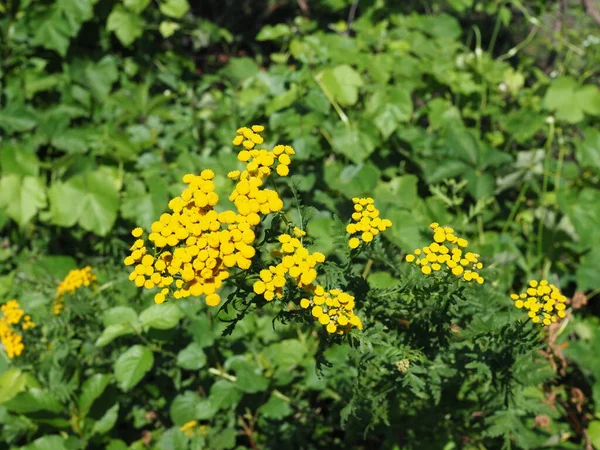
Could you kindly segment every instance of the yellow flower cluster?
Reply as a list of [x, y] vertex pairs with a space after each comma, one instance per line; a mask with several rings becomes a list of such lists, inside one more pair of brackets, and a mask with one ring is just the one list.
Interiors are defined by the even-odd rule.
[[355, 297], [335, 288], [326, 292], [322, 286], [315, 286], [313, 290], [313, 296], [311, 299], [305, 298], [301, 300], [300, 306], [305, 309], [311, 308], [312, 316], [316, 318], [320, 324], [326, 327], [327, 332], [334, 333], [343, 334], [347, 332], [354, 326], [361, 330], [363, 326], [359, 317], [354, 314]]
[[[292, 237], [288, 234], [279, 235], [280, 249], [274, 252], [274, 256], [282, 256], [281, 262], [276, 265], [260, 271], [260, 279], [255, 282], [253, 286], [254, 292], [263, 296], [267, 301], [271, 301], [276, 296], [280, 299], [283, 295], [283, 288], [286, 284], [286, 275], [293, 279], [298, 286], [302, 288], [312, 285], [317, 276], [316, 265], [325, 261], [325, 256], [319, 252], [310, 253], [301, 243], [297, 237]], [[302, 235], [303, 231], [298, 229], [299, 233], [295, 233]]]
[[530, 280], [528, 288], [525, 293], [517, 294], [511, 294], [511, 298], [514, 302], [515, 307], [528, 310], [528, 315], [534, 323], [540, 323], [544, 326], [547, 326], [566, 316], [566, 303], [567, 299], [554, 284], [549, 284], [547, 280], [535, 281], [537, 280]]
[[80, 269], [75, 269], [70, 271], [65, 278], [59, 285], [52, 305], [53, 313], [58, 316], [64, 309], [64, 294], [73, 294], [78, 289], [83, 286], [88, 287], [96, 280], [96, 276], [92, 273], [90, 265]]
[[256, 125], [251, 128], [240, 128], [233, 143], [244, 147], [238, 154], [238, 159], [246, 164], [246, 170], [229, 172], [228, 177], [237, 182], [229, 199], [236, 205], [236, 211], [229, 210], [221, 212], [214, 210], [219, 202], [219, 195], [215, 192], [214, 171], [207, 169], [202, 171], [200, 175], [187, 174], [182, 179], [188, 186], [181, 195], [171, 200], [168, 205], [171, 212], [162, 214], [159, 220], [153, 223], [148, 238], [154, 245], [153, 255], [148, 252], [141, 227], [134, 229], [131, 234], [137, 238], [131, 248], [131, 254], [125, 258], [125, 265], [136, 265], [129, 278], [139, 287], [161, 289], [154, 297], [156, 303], [163, 303], [171, 293], [175, 299], [205, 295], [206, 305], [217, 306], [221, 300], [217, 290], [230, 275], [230, 270], [235, 267], [245, 271], [250, 268], [252, 259], [256, 253], [253, 244], [256, 238], [253, 228], [261, 222], [261, 216], [283, 209], [283, 203], [276, 191], [262, 188], [265, 178], [270, 175], [272, 166], [278, 163], [276, 171], [279, 175], [287, 175], [289, 171], [290, 156], [295, 153], [291, 147], [278, 145], [271, 151], [253, 148], [264, 141], [260, 134], [265, 128]]
[[359, 317], [354, 314], [355, 301], [353, 296], [336, 289], [325, 291], [323, 287], [315, 283], [318, 274], [316, 269], [317, 265], [325, 261], [325, 255], [319, 252], [310, 253], [298, 239], [306, 235], [304, 231], [296, 227], [294, 233], [296, 237], [286, 234], [279, 235], [280, 248], [272, 252], [273, 256], [281, 258], [281, 262], [260, 271], [259, 278], [253, 285], [254, 292], [264, 297], [267, 301], [283, 297], [283, 290], [289, 279], [298, 286], [310, 294], [312, 298], [303, 298], [300, 302], [301, 308], [306, 309], [312, 306], [312, 314], [326, 329], [330, 333], [344, 334], [354, 327], [362, 329], [362, 323]]
[[355, 249], [360, 245], [361, 241], [367, 243], [371, 242], [378, 233], [383, 231], [392, 226], [392, 222], [388, 219], [384, 219], [380, 218], [380, 212], [374, 205], [374, 200], [371, 198], [353, 198], [354, 208], [354, 212], [352, 216], [353, 223], [347, 225], [346, 230], [350, 235], [360, 233], [360, 237], [351, 237], [348, 242], [350, 248]]
[[416, 249], [413, 253], [406, 256], [406, 261], [410, 263], [414, 263], [420, 267], [423, 274], [427, 275], [438, 272], [442, 270], [446, 270], [456, 277], [460, 277], [466, 281], [475, 281], [479, 284], [483, 284], [485, 279], [476, 271], [483, 268], [483, 264], [479, 260], [480, 255], [472, 252], [464, 252], [469, 243], [466, 239], [456, 236], [453, 229], [449, 227], [443, 227], [434, 222], [430, 226], [434, 232], [433, 241], [430, 245], [420, 249]]
[[19, 303], [15, 300], [11, 300], [0, 307], [0, 340], [9, 358], [13, 358], [21, 355], [25, 347], [22, 341], [22, 335], [15, 330], [15, 326], [20, 324], [23, 331], [34, 327], [35, 325], [30, 316], [25, 314]]

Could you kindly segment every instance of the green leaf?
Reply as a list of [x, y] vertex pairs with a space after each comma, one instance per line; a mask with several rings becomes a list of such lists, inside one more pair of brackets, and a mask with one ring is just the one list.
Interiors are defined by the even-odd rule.
[[128, 47], [138, 38], [143, 34], [144, 28], [144, 20], [139, 16], [128, 11], [120, 5], [116, 5], [111, 12], [107, 19], [106, 27], [108, 31], [114, 32], [118, 39], [124, 46]]
[[66, 56], [73, 30], [69, 22], [58, 8], [50, 8], [42, 21], [36, 28], [32, 43], [57, 52], [62, 57]]
[[414, 175], [406, 175], [397, 177], [386, 183], [380, 183], [373, 192], [373, 197], [378, 205], [387, 203], [395, 207], [400, 208], [410, 209], [414, 207], [419, 198], [417, 190], [418, 177]]
[[590, 422], [587, 429], [587, 432], [589, 436], [590, 440], [592, 444], [596, 449], [600, 448], [600, 420], [595, 420], [591, 422]]
[[118, 324], [110, 325], [104, 329], [102, 333], [98, 338], [94, 344], [98, 347], [102, 347], [107, 345], [118, 337], [130, 334], [134, 334], [134, 328], [130, 324], [124, 323]]
[[588, 253], [582, 257], [576, 271], [577, 289], [584, 291], [591, 291], [600, 288], [600, 280], [598, 276], [598, 267], [600, 267], [600, 246], [596, 246]]
[[65, 445], [65, 440], [61, 436], [55, 435], [47, 435], [37, 439], [30, 444], [20, 449], [25, 450], [67, 450], [67, 447]]
[[112, 378], [112, 376], [108, 374], [94, 374], [87, 379], [83, 384], [81, 389], [81, 393], [78, 401], [79, 409], [81, 416], [86, 416], [95, 401], [102, 395]]
[[30, 176], [22, 177], [13, 174], [4, 176], [0, 180], [0, 207], [5, 208], [8, 216], [14, 220], [21, 226], [26, 225], [37, 213], [41, 209], [46, 206], [46, 190], [44, 184], [39, 178]]
[[118, 191], [110, 178], [96, 170], [72, 178], [65, 183], [54, 183], [50, 189], [50, 216], [53, 223], [62, 226], [72, 226], [77, 222], [85, 229], [100, 235], [106, 235], [115, 222], [119, 205]]
[[317, 76], [327, 96], [332, 97], [341, 104], [347, 106], [353, 105], [357, 102], [359, 89], [364, 84], [360, 74], [347, 64], [343, 64], [332, 69], [327, 69], [319, 73]]
[[577, 158], [581, 165], [594, 168], [600, 173], [600, 131], [592, 128], [584, 130], [585, 137], [582, 141], [577, 141], [576, 150]]
[[226, 380], [218, 380], [211, 386], [209, 397], [211, 400], [213, 406], [219, 410], [223, 410], [228, 409], [237, 405], [243, 396], [243, 392], [236, 386], [236, 384]]
[[178, 19], [184, 16], [190, 7], [187, 0], [162, 0], [159, 7], [161, 12], [166, 15], [170, 17]]
[[589, 84], [582, 87], [576, 91], [575, 96], [572, 102], [580, 106], [583, 111], [588, 114], [597, 116], [600, 115], [600, 89], [594, 85]]
[[201, 398], [197, 403], [195, 407], [195, 420], [209, 420], [213, 418], [217, 411], [217, 410], [214, 406], [209, 398]]
[[116, 360], [114, 367], [114, 372], [120, 388], [126, 392], [135, 387], [144, 376], [152, 367], [154, 363], [154, 357], [152, 351], [146, 347], [141, 345], [136, 345], [131, 347]]
[[117, 403], [111, 407], [105, 413], [99, 420], [94, 423], [91, 434], [104, 434], [109, 432], [113, 428], [116, 423], [118, 418], [119, 408], [119, 403]]
[[10, 103], [0, 111], [0, 127], [9, 133], [29, 131], [37, 125], [37, 116], [35, 111], [31, 106], [13, 102], [15, 103]]
[[196, 406], [201, 400], [200, 396], [191, 391], [187, 391], [182, 394], [176, 396], [171, 405], [169, 411], [171, 419], [175, 425], [180, 426], [192, 420], [196, 420]]
[[288, 416], [293, 413], [293, 411], [289, 403], [276, 395], [272, 394], [267, 402], [259, 408], [259, 413], [266, 418], [276, 420], [280, 420]]
[[265, 391], [269, 385], [269, 380], [263, 376], [260, 368], [248, 361], [243, 357], [232, 357], [226, 362], [226, 367], [235, 370], [237, 380], [236, 381], [236, 385], [241, 391], [249, 393], [255, 393]]
[[26, 377], [19, 369], [14, 368], [10, 368], [1, 374], [0, 375], [0, 405], [4, 404], [25, 389]]
[[0, 165], [4, 174], [13, 174], [21, 176], [31, 176], [36, 177], [39, 173], [39, 161], [35, 153], [31, 152], [24, 148], [20, 147], [15, 143], [8, 143], [0, 148]]
[[206, 362], [206, 356], [199, 344], [193, 342], [178, 353], [177, 360], [177, 364], [178, 366], [188, 370], [197, 370], [205, 366]]
[[178, 23], [170, 21], [162, 21], [159, 26], [159, 31], [164, 38], [168, 38], [174, 34], [180, 27]]
[[155, 304], [140, 313], [139, 319], [142, 326], [164, 330], [174, 328], [178, 324], [180, 319], [183, 317], [183, 313], [177, 305], [173, 303], [165, 303], [163, 304]]
[[266, 41], [277, 40], [283, 37], [287, 37], [292, 35], [290, 27], [285, 24], [282, 23], [274, 25], [265, 25], [254, 38], [258, 41]]
[[412, 101], [410, 91], [406, 89], [394, 87], [386, 89], [382, 88], [377, 89], [367, 102], [367, 112], [374, 117], [373, 122], [380, 132], [384, 139], [388, 139], [401, 123], [410, 121], [413, 109]]
[[126, 324], [130, 324], [133, 326], [137, 323], [138, 319], [137, 313], [133, 308], [126, 306], [116, 306], [104, 312], [103, 317], [103, 323], [106, 328], [111, 325]]
[[332, 134], [333, 144], [333, 149], [338, 153], [345, 155], [348, 159], [357, 164], [362, 162], [369, 157], [376, 147], [378, 143], [377, 134], [373, 127], [369, 128], [365, 125], [347, 127], [340, 123], [335, 129]]
[[9, 411], [24, 414], [39, 411], [48, 411], [56, 413], [62, 412], [65, 408], [51, 392], [41, 389], [32, 387], [25, 391], [18, 394], [9, 401], [4, 404]]
[[124, 6], [129, 10], [134, 13], [138, 15], [143, 11], [144, 11], [150, 2], [152, 0], [124, 0]]

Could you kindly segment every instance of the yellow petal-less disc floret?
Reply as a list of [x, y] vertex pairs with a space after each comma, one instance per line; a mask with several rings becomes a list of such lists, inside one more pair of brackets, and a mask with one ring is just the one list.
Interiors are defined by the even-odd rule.
[[392, 225], [391, 220], [380, 218], [380, 211], [375, 207], [373, 198], [360, 198], [356, 197], [352, 199], [354, 206], [354, 212], [351, 217], [353, 222], [349, 223], [346, 227], [346, 232], [351, 235], [358, 234], [359, 236], [350, 237], [348, 244], [350, 248], [355, 249], [363, 242], [368, 243], [372, 241], [377, 234], [384, 231]]
[[528, 311], [528, 316], [534, 323], [538, 323], [545, 327], [566, 317], [566, 307], [567, 297], [562, 294], [559, 288], [545, 280], [531, 280], [528, 287], [524, 293], [518, 294], [511, 294], [510, 297], [513, 301], [516, 308]]
[[[205, 303], [210, 306], [218, 306], [221, 300], [218, 291], [233, 269], [249, 270], [256, 251], [253, 246], [256, 236], [254, 229], [261, 221], [261, 216], [283, 210], [283, 203], [276, 191], [263, 188], [265, 179], [273, 173], [276, 164], [279, 173], [287, 175], [294, 151], [291, 147], [279, 145], [272, 150], [256, 149], [265, 141], [260, 134], [265, 129], [261, 125], [238, 128], [233, 145], [242, 147], [237, 159], [245, 164], [245, 171], [233, 170], [226, 175], [237, 184], [229, 197], [236, 209], [219, 212], [215, 210], [220, 198], [215, 191], [215, 172], [206, 168], [198, 175], [190, 173], [183, 177], [186, 188], [168, 203], [169, 212], [161, 215], [151, 226], [151, 232], [146, 239], [138, 239], [131, 248], [131, 254], [124, 259], [125, 265], [132, 266], [133, 270], [129, 278], [139, 287], [161, 290], [154, 297], [156, 303], [162, 303], [171, 295], [175, 298], [205, 295]], [[143, 230], [138, 227], [131, 232], [136, 239], [142, 237]]]
[[461, 237], [457, 236], [452, 228], [440, 226], [438, 222], [433, 222], [429, 226], [433, 232], [433, 241], [427, 246], [420, 249], [416, 249], [410, 254], [406, 255], [405, 260], [409, 263], [413, 263], [420, 268], [421, 272], [426, 275], [435, 275], [443, 273], [449, 273], [462, 280], [468, 282], [473, 281], [479, 284], [484, 284], [484, 278], [477, 272], [483, 268], [483, 264], [479, 261], [480, 255], [472, 252], [465, 252], [468, 245], [468, 241]]

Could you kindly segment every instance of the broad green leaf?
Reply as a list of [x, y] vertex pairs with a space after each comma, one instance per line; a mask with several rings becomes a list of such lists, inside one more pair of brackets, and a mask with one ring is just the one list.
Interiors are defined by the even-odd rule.
[[66, 56], [73, 30], [67, 19], [57, 7], [48, 8], [44, 18], [37, 27], [31, 43], [42, 46], [47, 49], [56, 51], [62, 57]]
[[192, 420], [196, 420], [196, 405], [201, 401], [201, 397], [197, 394], [191, 391], [187, 391], [176, 396], [171, 405], [169, 411], [171, 419], [175, 425], [180, 426]]
[[230, 368], [235, 371], [236, 379], [236, 386], [242, 391], [248, 393], [255, 393], [265, 391], [269, 385], [269, 380], [262, 375], [262, 370], [254, 364], [248, 361], [243, 357], [233, 357], [228, 359], [225, 366], [228, 370]]
[[5, 403], [21, 392], [25, 388], [26, 378], [21, 370], [14, 368], [10, 368], [1, 374], [0, 375], [0, 405]]
[[212, 419], [215, 414], [216, 414], [217, 410], [214, 406], [209, 398], [202, 398], [195, 404], [195, 420], [208, 420]]
[[600, 267], [600, 246], [596, 246], [588, 253], [584, 255], [581, 259], [576, 271], [577, 289], [584, 291], [592, 291], [600, 288], [600, 279], [598, 276], [598, 267]]
[[276, 420], [280, 420], [290, 415], [293, 411], [288, 401], [286, 401], [276, 395], [272, 394], [267, 402], [259, 408], [259, 414], [269, 419]]
[[592, 128], [589, 128], [584, 131], [585, 135], [584, 139], [576, 142], [576, 150], [577, 158], [581, 165], [588, 167], [595, 168], [600, 174], [600, 131]]
[[133, 326], [138, 322], [138, 316], [136, 312], [133, 308], [126, 306], [116, 306], [104, 312], [103, 317], [103, 323], [106, 328], [111, 325], [126, 324], [130, 324]]
[[124, 46], [128, 47], [138, 38], [143, 34], [144, 28], [144, 20], [139, 16], [130, 12], [120, 5], [116, 5], [111, 12], [107, 19], [106, 29], [115, 33], [115, 34]]
[[149, 327], [164, 330], [176, 327], [183, 316], [183, 313], [177, 305], [173, 303], [165, 303], [163, 304], [154, 304], [140, 313], [139, 318], [141, 325], [145, 327]]
[[139, 15], [142, 11], [144, 11], [149, 4], [151, 0], [124, 0], [124, 5], [126, 8], [134, 13]]
[[0, 110], [0, 127], [9, 133], [27, 131], [32, 129], [36, 126], [38, 118], [34, 109], [30, 106], [15, 102], [6, 106], [6, 107]]
[[166, 15], [170, 17], [178, 19], [184, 16], [190, 7], [187, 0], [160, 0], [159, 7], [161, 12]]
[[22, 450], [67, 450], [67, 447], [65, 445], [65, 440], [61, 436], [57, 435], [47, 435], [37, 439], [25, 447], [21, 447]]
[[75, 37], [79, 31], [83, 23], [89, 20], [93, 17], [93, 6], [99, 0], [58, 0], [57, 5], [61, 10], [66, 18], [70, 26], [70, 36]]
[[592, 444], [595, 448], [600, 448], [600, 420], [594, 420], [588, 424], [588, 426], [587, 430], [590, 440]]
[[106, 235], [115, 222], [119, 205], [118, 191], [113, 182], [99, 171], [93, 171], [72, 178], [65, 183], [56, 183], [50, 187], [50, 216], [53, 223], [63, 226], [71, 226], [78, 222], [85, 229], [100, 235]]
[[130, 390], [138, 384], [144, 376], [152, 367], [154, 363], [154, 357], [152, 351], [146, 347], [141, 345], [135, 345], [131, 347], [116, 360], [114, 367], [114, 373], [120, 388], [126, 392]]
[[283, 37], [291, 36], [292, 33], [290, 27], [285, 24], [282, 23], [274, 25], [266, 25], [260, 30], [255, 39], [258, 41], [264, 41], [277, 40]]
[[382, 88], [377, 89], [367, 102], [367, 112], [373, 116], [373, 122], [380, 132], [384, 139], [388, 139], [401, 123], [409, 121], [411, 117], [413, 108], [411, 96], [409, 90], [396, 87], [386, 89]]
[[134, 328], [130, 324], [126, 323], [121, 323], [107, 326], [102, 333], [98, 338], [95, 343], [96, 346], [101, 347], [106, 346], [118, 337], [130, 334], [134, 334]]
[[39, 178], [30, 176], [22, 177], [13, 174], [4, 176], [0, 180], [0, 208], [5, 208], [7, 215], [14, 220], [21, 226], [26, 225], [37, 213], [41, 209], [46, 206], [46, 190], [44, 184]]
[[188, 370], [198, 370], [206, 365], [206, 356], [199, 344], [193, 342], [180, 351], [177, 357], [177, 364], [178, 366]]
[[62, 412], [65, 408], [50, 391], [32, 387], [25, 391], [18, 394], [8, 402], [4, 403], [5, 407], [10, 411], [24, 414], [39, 411], [47, 411], [57, 413]]
[[241, 399], [243, 395], [242, 391], [237, 387], [235, 383], [225, 380], [218, 380], [211, 386], [209, 397], [214, 407], [219, 410], [226, 409], [236, 406]]
[[317, 76], [327, 96], [333, 97], [338, 102], [343, 105], [348, 106], [354, 105], [358, 99], [359, 89], [364, 83], [359, 73], [354, 70], [351, 66], [344, 64], [331, 69], [327, 69], [319, 73]]
[[172, 36], [180, 27], [178, 23], [170, 21], [162, 21], [159, 26], [159, 31], [164, 38], [168, 38]]
[[105, 434], [109, 432], [113, 428], [116, 423], [118, 418], [119, 408], [119, 403], [117, 403], [111, 407], [105, 413], [99, 420], [95, 422], [92, 428], [92, 435], [97, 434]]
[[594, 85], [588, 84], [576, 91], [575, 96], [573, 102], [578, 104], [585, 113], [596, 116], [600, 115], [600, 89]]
[[351, 161], [357, 164], [361, 163], [371, 155], [375, 149], [378, 143], [377, 132], [373, 127], [368, 128], [366, 124], [362, 124], [358, 126], [347, 127], [340, 123], [335, 129], [332, 134], [333, 144], [333, 149], [338, 153], [345, 155]]
[[414, 175], [403, 175], [405, 176], [395, 177], [391, 181], [384, 183], [379, 183], [373, 193], [373, 197], [378, 205], [387, 203], [396, 207], [411, 209], [419, 199], [417, 188], [418, 178]]
[[93, 404], [103, 393], [110, 382], [112, 378], [112, 376], [108, 374], [102, 374], [98, 373], [91, 376], [83, 383], [78, 402], [80, 414], [83, 416], [87, 415]]
[[119, 72], [118, 73], [117, 60], [114, 55], [107, 55], [97, 62], [87, 61], [83, 70], [83, 80], [90, 91], [97, 100], [104, 101], [110, 92], [113, 84], [117, 81]]
[[39, 161], [35, 153], [19, 146], [13, 142], [9, 142], [0, 148], [0, 164], [3, 174], [13, 174], [21, 176], [31, 176], [36, 177], [39, 173]]

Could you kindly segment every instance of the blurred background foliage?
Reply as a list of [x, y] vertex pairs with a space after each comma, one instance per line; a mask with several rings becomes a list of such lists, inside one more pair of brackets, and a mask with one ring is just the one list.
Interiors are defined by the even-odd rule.
[[[362, 0], [210, 0], [195, 2], [184, 0], [6, 0], [0, 3], [0, 265], [0, 297], [19, 292], [15, 280], [35, 280], [41, 270], [54, 281], [78, 260], [106, 266], [105, 281], [117, 276], [133, 224], [148, 227], [181, 188], [181, 175], [209, 167], [223, 175], [238, 163], [230, 142], [238, 126], [264, 123], [271, 143], [287, 142], [297, 150], [291, 178], [298, 196], [315, 209], [307, 230], [322, 252], [333, 253], [335, 216], [347, 217], [350, 197], [370, 194], [394, 225], [385, 237], [405, 252], [427, 242], [426, 226], [433, 220], [449, 224], [474, 241], [497, 275], [494, 284], [507, 290], [532, 277], [546, 276], [584, 303], [563, 339], [572, 340], [561, 355], [569, 365], [550, 383], [564, 388], [562, 428], [553, 429], [550, 441], [528, 440], [524, 430], [517, 447], [580, 448], [600, 444], [599, 408], [600, 394], [599, 320], [600, 266], [600, 60], [599, 5], [594, 1], [491, 0], [408, 1]], [[238, 352], [267, 351], [279, 367], [301, 367], [305, 377], [291, 389], [303, 400], [298, 409], [314, 407], [309, 396], [298, 393], [313, 389], [339, 407], [340, 395], [314, 374], [314, 340], [276, 334], [267, 317], [257, 319], [224, 344], [234, 346], [249, 339]], [[490, 442], [453, 430], [430, 448], [496, 448], [493, 438], [521, 426], [519, 412], [511, 411], [491, 422]], [[324, 421], [302, 438], [303, 449], [342, 445], [344, 433], [340, 428], [330, 429], [340, 411], [323, 410]], [[260, 421], [278, 420], [285, 439], [299, 439], [291, 414], [288, 393], [265, 400]], [[217, 337], [220, 325], [199, 315], [189, 330], [203, 343], [189, 343], [188, 353], [198, 356], [214, 339], [198, 333], [201, 326]], [[2, 437], [13, 445], [33, 430], [1, 408]], [[176, 406], [198, 402], [197, 393], [177, 387], [168, 420], [179, 427], [190, 418]], [[130, 411], [138, 430], [150, 423], [147, 413], [165, 405], [164, 396], [148, 394], [149, 404]], [[240, 356], [227, 364], [236, 372], [248, 375], [246, 393], [256, 392], [255, 367]], [[354, 442], [366, 448], [392, 448], [393, 437], [365, 439], [360, 429]], [[299, 347], [294, 361], [276, 361], [286, 337]], [[158, 448], [178, 448], [182, 434], [172, 427]], [[207, 448], [233, 448], [234, 436], [213, 432], [224, 444], [211, 443]], [[395, 281], [384, 270], [371, 274], [373, 282], [388, 286]], [[236, 416], [222, 416], [214, 430], [231, 430]], [[32, 448], [60, 449], [57, 435]], [[233, 402], [226, 378], [218, 382], [223, 399]], [[25, 304], [45, 303], [39, 296], [24, 293]], [[343, 365], [347, 346], [329, 358]], [[283, 445], [273, 435], [265, 437], [274, 449]], [[112, 324], [106, 318], [91, 335]], [[559, 438], [571, 432], [571, 447]], [[226, 180], [222, 176], [217, 187], [226, 191]], [[114, 438], [133, 433], [113, 430]], [[115, 440], [110, 449], [127, 448]]]

